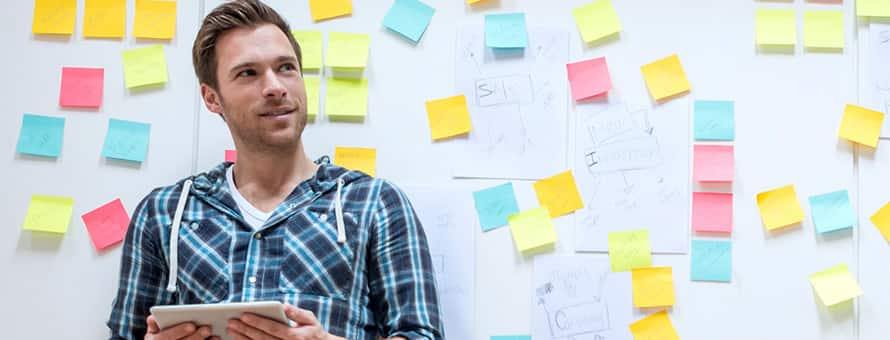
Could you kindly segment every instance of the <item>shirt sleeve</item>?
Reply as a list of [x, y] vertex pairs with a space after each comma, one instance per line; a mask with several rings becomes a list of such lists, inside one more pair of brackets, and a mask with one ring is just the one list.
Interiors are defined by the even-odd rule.
[[370, 290], [370, 302], [382, 335], [387, 338], [401, 336], [410, 339], [444, 339], [444, 332], [440, 316], [439, 301], [433, 268], [427, 240], [420, 222], [406, 196], [400, 190], [390, 183], [383, 181], [372, 229], [368, 270]]

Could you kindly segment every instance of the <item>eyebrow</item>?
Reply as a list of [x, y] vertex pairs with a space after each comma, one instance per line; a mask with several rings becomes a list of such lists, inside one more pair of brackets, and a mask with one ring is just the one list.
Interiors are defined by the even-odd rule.
[[[230, 69], [230, 73], [233, 73], [241, 69], [257, 65], [259, 63], [251, 61], [240, 63]], [[297, 64], [297, 59], [292, 56], [280, 56], [275, 59], [275, 63], [290, 62]]]

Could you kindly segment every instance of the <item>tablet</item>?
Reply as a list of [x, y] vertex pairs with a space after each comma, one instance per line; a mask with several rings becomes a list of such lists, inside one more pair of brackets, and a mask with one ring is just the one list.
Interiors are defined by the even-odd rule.
[[227, 303], [156, 306], [150, 308], [151, 313], [162, 330], [185, 322], [192, 322], [199, 326], [209, 325], [213, 335], [219, 336], [223, 340], [232, 340], [226, 333], [228, 321], [239, 317], [244, 313], [253, 313], [285, 324], [289, 324], [284, 311], [284, 305], [277, 301], [264, 301], [260, 302]]

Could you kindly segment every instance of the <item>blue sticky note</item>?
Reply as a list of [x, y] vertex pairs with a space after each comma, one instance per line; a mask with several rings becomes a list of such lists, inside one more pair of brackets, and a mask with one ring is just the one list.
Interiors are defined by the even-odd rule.
[[58, 157], [61, 150], [64, 132], [65, 118], [28, 114], [24, 114], [22, 126], [16, 149], [18, 153], [49, 157]]
[[421, 39], [433, 16], [435, 9], [417, 0], [395, 0], [392, 6], [384, 17], [383, 25], [416, 43]]
[[493, 48], [525, 48], [528, 44], [528, 36], [526, 26], [525, 13], [508, 13], [506, 14], [494, 14], [486, 15], [485, 20], [485, 40], [486, 46]]
[[501, 227], [508, 224], [508, 216], [519, 213], [518, 205], [516, 200], [512, 183], [506, 183], [504, 184], [474, 192], [474, 196], [475, 206], [479, 217], [482, 230], [487, 231]]
[[730, 101], [696, 101], [694, 112], [694, 131], [696, 140], [713, 141], [733, 141], [735, 136], [734, 123], [734, 102]]
[[708, 281], [729, 282], [731, 278], [732, 259], [731, 242], [727, 241], [697, 240], [692, 240], [691, 262], [691, 279], [694, 281]]
[[849, 200], [849, 196], [847, 190], [842, 190], [824, 194], [812, 196], [809, 200], [812, 215], [817, 233], [826, 233], [854, 227], [856, 223], [856, 215]]
[[150, 132], [150, 124], [114, 119], [110, 119], [103, 150], [103, 156], [109, 158], [139, 162], [144, 161], [148, 148]]
[[530, 340], [532, 339], [530, 335], [503, 335], [501, 336], [491, 336], [490, 339], [493, 340]]

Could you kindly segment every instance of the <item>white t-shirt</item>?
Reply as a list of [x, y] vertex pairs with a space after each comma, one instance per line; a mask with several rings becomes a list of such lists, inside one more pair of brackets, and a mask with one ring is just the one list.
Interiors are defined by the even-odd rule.
[[242, 196], [235, 185], [233, 174], [233, 166], [230, 166], [227, 170], [226, 177], [231, 194], [243, 216], [244, 220], [255, 230], [259, 229], [263, 226], [270, 216], [272, 212], [264, 212], [254, 206]]

